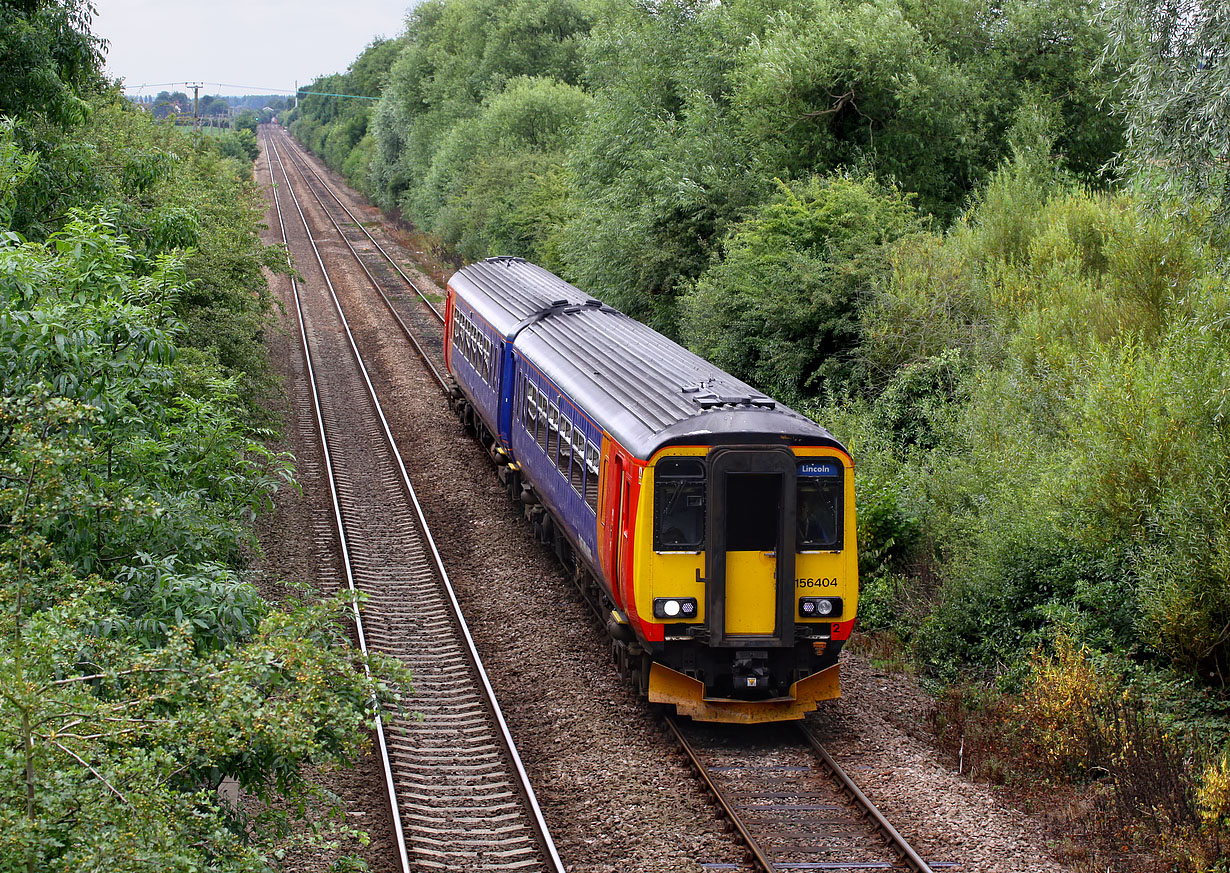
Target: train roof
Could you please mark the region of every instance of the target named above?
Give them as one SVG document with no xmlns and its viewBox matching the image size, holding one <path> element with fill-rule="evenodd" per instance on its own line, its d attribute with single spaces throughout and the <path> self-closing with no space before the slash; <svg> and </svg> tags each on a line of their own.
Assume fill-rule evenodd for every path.
<svg viewBox="0 0 1230 873">
<path fill-rule="evenodd" d="M 501 323 L 513 325 L 515 348 L 554 382 L 616 440 L 635 455 L 646 460 L 665 445 L 746 442 L 842 446 L 826 429 L 769 397 L 627 315 L 602 304 L 547 271 L 516 258 L 472 264 L 459 272 L 450 283 L 499 331 Z M 546 299 L 536 313 L 525 308 Z M 499 293 L 501 300 L 485 299 Z"/>
<path fill-rule="evenodd" d="M 470 264 L 453 275 L 448 282 L 477 313 L 505 338 L 512 337 L 527 319 L 532 319 L 554 306 L 571 304 L 598 303 L 578 289 L 552 273 L 521 258 L 497 257 Z"/>
</svg>

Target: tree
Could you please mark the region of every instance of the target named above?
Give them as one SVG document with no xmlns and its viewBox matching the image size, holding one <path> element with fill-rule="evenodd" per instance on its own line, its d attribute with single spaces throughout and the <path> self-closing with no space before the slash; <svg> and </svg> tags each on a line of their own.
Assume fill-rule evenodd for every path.
<svg viewBox="0 0 1230 873">
<path fill-rule="evenodd" d="M 580 42 L 589 29 L 592 16 L 588 0 L 514 0 L 430 0 L 415 7 L 409 16 L 403 46 L 389 73 L 388 83 L 373 116 L 372 131 L 376 143 L 371 176 L 378 198 L 387 205 L 401 207 L 417 218 L 411 207 L 429 173 L 435 152 L 450 138 L 455 124 L 479 114 L 485 98 L 499 93 L 517 77 L 553 78 L 568 84 L 578 84 L 582 73 Z"/>
<path fill-rule="evenodd" d="M 1126 68 L 1123 78 L 1128 147 L 1126 168 L 1164 197 L 1177 197 L 1189 206 L 1209 205 L 1223 224 L 1230 220 L 1230 176 L 1226 170 L 1230 154 L 1230 12 L 1224 3 L 1194 0 L 1120 0 L 1108 12 L 1113 34 L 1106 56 Z"/>
<path fill-rule="evenodd" d="M 250 109 L 244 109 L 235 116 L 233 123 L 233 128 L 237 131 L 247 130 L 255 136 L 258 124 L 259 123 L 257 113 Z"/>
<path fill-rule="evenodd" d="M 816 177 L 788 186 L 780 183 L 776 196 L 733 230 L 723 244 L 723 257 L 703 274 L 681 304 L 684 338 L 693 350 L 733 373 L 790 403 L 849 387 L 854 372 L 853 355 L 861 340 L 860 316 L 878 278 L 889 273 L 888 244 L 919 229 L 917 213 L 900 191 L 869 180 L 860 181 L 842 176 Z"/>
<path fill-rule="evenodd" d="M 0 727 L 0 868 L 16 871 L 63 869 L 265 871 L 287 812 L 246 822 L 218 798 L 219 781 L 228 777 L 286 812 L 314 798 L 300 767 L 351 760 L 364 744 L 373 695 L 388 698 L 362 671 L 347 638 L 342 599 L 280 612 L 262 601 L 241 570 L 241 551 L 253 545 L 250 521 L 288 474 L 287 461 L 267 449 L 249 423 L 236 378 L 228 378 L 210 358 L 181 346 L 186 327 L 177 314 L 190 290 L 182 253 L 172 251 L 185 229 L 135 243 L 116 228 L 121 205 L 134 226 L 144 204 L 115 199 L 109 206 L 75 210 L 46 242 L 24 242 L 16 233 L 0 233 Z M 0 178 L 30 173 L 34 165 L 0 132 Z M 134 110 L 126 117 L 192 155 L 187 136 L 171 129 L 154 129 Z M 227 260 L 199 227 L 195 241 L 220 268 Z M 160 192 L 175 178 L 148 172 L 132 180 Z M 134 154 L 122 170 L 161 166 L 150 154 Z M 375 668 L 403 684 L 405 671 L 377 664 Z M 216 152 L 214 162 L 202 175 L 219 176 Z"/>
<path fill-rule="evenodd" d="M 86 0 L 3 0 L 0 4 L 0 116 L 18 118 L 39 115 L 54 123 L 63 124 L 81 120 L 88 110 L 83 98 L 102 89 L 102 54 L 106 43 L 89 31 L 94 7 Z"/>
</svg>

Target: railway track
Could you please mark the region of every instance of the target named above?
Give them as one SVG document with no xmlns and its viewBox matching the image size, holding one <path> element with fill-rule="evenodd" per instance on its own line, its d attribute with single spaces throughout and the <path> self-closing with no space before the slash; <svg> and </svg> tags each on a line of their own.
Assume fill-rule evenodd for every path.
<svg viewBox="0 0 1230 873">
<path fill-rule="evenodd" d="M 437 382 L 447 391 L 447 384 L 443 373 L 444 317 L 437 302 L 414 281 L 397 260 L 367 229 L 364 224 L 337 194 L 333 188 L 304 157 L 300 149 L 283 131 L 277 135 L 280 149 L 291 158 L 299 176 L 342 239 L 407 338 L 425 362 Z M 405 290 L 411 292 L 406 300 Z"/>
<path fill-rule="evenodd" d="M 400 658 L 412 670 L 417 697 L 408 703 L 409 717 L 384 714 L 378 734 L 402 870 L 543 871 L 562 873 L 563 868 L 463 617 L 363 360 L 324 257 L 277 143 L 265 138 L 271 176 L 278 181 L 273 195 L 284 242 L 310 254 L 298 260 L 304 282 L 291 282 L 312 401 L 333 507 L 333 526 L 346 584 L 367 598 L 355 617 L 361 647 Z"/>
<path fill-rule="evenodd" d="M 666 718 L 669 728 L 748 849 L 748 865 L 721 863 L 701 864 L 706 870 L 825 871 L 908 870 L 927 873 L 932 869 L 885 819 L 805 728 L 791 725 L 732 730 Z M 414 282 L 283 133 L 277 139 L 294 164 L 296 174 L 337 233 L 435 379 L 447 392 L 448 386 L 443 373 L 443 319 L 433 301 Z M 433 695 L 461 691 L 466 681 L 452 677 L 438 684 L 424 685 L 422 667 L 416 667 L 416 687 Z M 453 867 L 440 861 L 425 865 L 439 869 L 504 869 L 463 862 Z M 413 796 L 420 796 L 428 777 L 421 775 Z M 417 830 L 409 829 L 406 844 L 413 845 Z M 291 189 L 290 176 L 282 167 L 287 189 Z M 401 748 L 397 741 L 389 743 L 394 755 Z M 337 427 L 326 416 L 325 431 Z M 281 154 L 270 141 L 270 154 Z M 956 865 L 936 864 L 935 869 Z M 354 483 L 361 491 L 370 487 Z"/>
<path fill-rule="evenodd" d="M 834 873 L 896 869 L 927 873 L 933 871 L 832 758 L 806 726 L 795 723 L 751 728 L 683 723 L 668 715 L 664 721 L 724 814 L 746 844 L 751 868 L 769 873 L 780 871 L 822 870 Z M 732 864 L 704 864 L 707 870 L 747 869 Z"/>
</svg>

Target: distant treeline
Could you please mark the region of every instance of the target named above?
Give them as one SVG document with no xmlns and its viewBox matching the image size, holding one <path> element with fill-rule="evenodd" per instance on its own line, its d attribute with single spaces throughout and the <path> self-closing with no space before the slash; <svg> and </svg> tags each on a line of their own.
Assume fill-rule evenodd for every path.
<svg viewBox="0 0 1230 873">
<path fill-rule="evenodd" d="M 467 260 L 501 253 L 528 257 L 680 340 L 737 375 L 808 411 L 851 445 L 857 466 L 862 638 L 901 655 L 935 687 L 949 689 L 945 724 L 981 773 L 1000 779 L 1064 778 L 1088 787 L 1091 830 L 1162 849 L 1177 870 L 1211 869 L 1230 836 L 1230 415 L 1230 293 L 1226 280 L 1230 134 L 1224 54 L 1230 23 L 1215 7 L 1148 0 L 731 0 L 428 0 L 414 7 L 398 40 L 373 42 L 346 72 L 318 80 L 311 90 L 380 96 L 379 102 L 308 96 L 286 117 L 294 133 L 363 191 L 441 238 Z"/>
<path fill-rule="evenodd" d="M 293 97 L 274 95 L 250 95 L 239 97 L 215 95 L 201 95 L 196 107 L 193 106 L 193 98 L 182 91 L 162 91 L 155 95 L 128 96 L 129 101 L 148 108 L 158 119 L 172 115 L 191 115 L 195 112 L 199 116 L 229 116 L 245 110 L 252 113 L 261 122 L 269 121 L 278 113 L 293 105 Z"/>
</svg>

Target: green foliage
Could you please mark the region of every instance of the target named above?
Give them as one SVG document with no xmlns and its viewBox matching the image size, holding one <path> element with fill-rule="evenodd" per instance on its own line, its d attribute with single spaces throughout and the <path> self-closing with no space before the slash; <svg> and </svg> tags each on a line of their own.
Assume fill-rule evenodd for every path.
<svg viewBox="0 0 1230 873">
<path fill-rule="evenodd" d="M 538 99 L 558 103 L 575 102 L 578 96 L 548 95 L 546 83 L 553 80 L 570 86 L 578 84 L 581 68 L 577 39 L 589 29 L 589 12 L 582 0 L 518 0 L 508 3 L 485 0 L 435 0 L 417 5 L 410 15 L 402 47 L 389 72 L 387 85 L 371 121 L 375 152 L 371 166 L 371 182 L 379 201 L 399 208 L 426 228 L 434 229 L 436 212 L 444 205 L 437 198 L 442 186 L 450 181 L 439 177 L 465 164 L 464 156 L 440 153 L 445 149 L 464 148 L 465 122 L 470 120 L 489 131 L 500 117 L 522 130 L 508 132 L 511 138 L 538 149 L 548 148 L 547 143 L 527 140 L 525 108 L 533 97 L 519 81 L 531 76 L 542 81 Z M 556 105 L 548 129 L 561 124 L 561 116 L 576 113 L 570 106 Z M 453 224 L 471 225 L 480 239 L 484 234 L 475 218 L 467 218 Z M 517 94 L 502 104 L 494 101 L 507 89 Z"/>
<path fill-rule="evenodd" d="M 377 39 L 368 45 L 345 73 L 322 77 L 313 82 L 305 91 L 314 92 L 301 95 L 298 107 L 286 119 L 296 137 L 321 157 L 327 165 L 342 172 L 349 183 L 364 191 L 369 191 L 368 172 L 371 155 L 370 144 L 364 160 L 354 159 L 358 144 L 366 137 L 374 101 L 325 94 L 378 97 L 401 46 L 400 41 Z"/>
<path fill-rule="evenodd" d="M 271 455 L 248 425 L 234 383 L 203 355 L 178 355 L 185 328 L 176 313 L 188 285 L 181 255 L 159 254 L 151 262 L 118 229 L 114 213 L 98 208 L 73 214 L 63 229 L 41 243 L 6 234 L 0 249 L 0 614 L 0 770 L 0 855 L 5 869 L 191 870 L 263 870 L 292 810 L 313 797 L 300 768 L 350 760 L 363 748 L 373 695 L 389 703 L 405 691 L 405 672 L 377 661 L 390 686 L 365 678 L 348 643 L 345 601 L 329 601 L 284 612 L 270 609 L 240 572 L 240 548 L 252 546 L 249 523 L 288 474 L 287 459 Z M 228 777 L 256 796 L 290 800 L 246 823 L 221 799 L 216 787 Z"/>
<path fill-rule="evenodd" d="M 678 333 L 677 297 L 709 266 L 717 244 L 742 211 L 774 190 L 771 171 L 750 168 L 743 145 L 732 136 L 725 82 L 742 46 L 757 29 L 755 4 L 671 3 L 609 4 L 586 42 L 586 80 L 594 96 L 593 106 L 568 158 L 575 187 L 573 216 L 564 229 L 560 245 L 570 278 L 632 315 L 671 335 Z"/>
<path fill-rule="evenodd" d="M 1127 118 L 1127 169 L 1158 194 L 1162 203 L 1175 198 L 1198 210 L 1210 205 L 1223 225 L 1230 215 L 1230 180 L 1224 159 L 1230 147 L 1227 98 L 1230 94 L 1230 73 L 1225 62 L 1226 45 L 1230 44 L 1230 21 L 1220 4 L 1183 2 L 1179 0 L 1121 0 L 1110 5 L 1105 14 L 1112 28 L 1107 54 L 1124 69 L 1122 80 L 1124 90 L 1123 109 Z"/>
<path fill-rule="evenodd" d="M 33 0 L 29 2 L 0 2 L 0 117 L 26 119 L 38 115 L 55 124 L 70 124 L 81 121 L 89 112 L 86 96 L 101 90 L 103 41 L 89 31 L 95 8 L 82 0 Z"/>
<path fill-rule="evenodd" d="M 235 116 L 232 125 L 234 130 L 239 131 L 247 131 L 251 133 L 255 136 L 258 124 L 258 117 L 256 112 L 251 109 L 244 109 Z"/>
<path fill-rule="evenodd" d="M 724 246 L 724 255 L 701 278 L 682 304 L 685 337 L 694 350 L 731 372 L 789 401 L 805 395 L 846 388 L 853 378 L 853 358 L 861 340 L 858 315 L 878 277 L 888 271 L 887 248 L 891 242 L 919 229 L 916 213 L 900 192 L 870 180 L 860 181 L 839 177 L 816 177 L 792 186 L 780 185 L 778 196 L 731 232 Z"/>
<path fill-rule="evenodd" d="M 892 247 L 891 264 L 862 315 L 864 365 L 882 387 L 860 414 L 871 439 L 857 455 L 876 472 L 859 510 L 875 513 L 875 488 L 909 495 L 907 506 L 940 575 L 938 588 L 925 575 L 892 582 L 930 598 L 927 616 L 910 636 L 922 665 L 932 677 L 951 682 L 974 666 L 1011 684 L 1019 680 L 1020 653 L 1063 630 L 1090 644 L 1220 680 L 1226 675 L 1228 606 L 1226 454 L 1223 399 L 1230 347 L 1223 341 L 1227 302 L 1217 254 L 1205 244 L 1203 228 L 1150 216 L 1135 197 L 1093 194 L 1066 184 L 1049 160 L 1052 123 L 1035 113 L 1017 118 L 1013 161 L 996 172 L 962 223 L 944 236 L 906 236 Z M 901 572 L 902 566 L 877 557 L 869 576 Z"/>
<path fill-rule="evenodd" d="M 262 600 L 242 566 L 255 545 L 251 523 L 289 479 L 289 460 L 266 449 L 267 432 L 253 428 L 258 390 L 270 382 L 262 347 L 270 306 L 262 269 L 283 260 L 256 235 L 262 210 L 250 179 L 250 130 L 232 133 L 236 157 L 227 159 L 213 142 L 154 125 L 111 92 L 73 109 L 97 70 L 77 69 L 54 51 L 36 74 L 49 89 L 0 96 L 14 106 L 33 95 L 49 102 L 0 125 L 0 615 L 0 870 L 267 870 L 294 817 L 315 808 L 313 834 L 350 834 L 344 820 L 328 821 L 328 800 L 304 781 L 301 769 L 353 760 L 365 743 L 374 699 L 391 706 L 408 691 L 405 670 L 376 659 L 371 680 L 349 645 L 346 622 L 351 604 L 340 599 L 279 611 Z M 5 82 L 31 72 L 8 64 L 48 48 L 38 27 L 62 25 L 57 52 L 91 51 L 87 12 L 51 3 L 0 4 Z M 267 803 L 249 820 L 216 790 L 226 778 Z"/>
<path fill-rule="evenodd" d="M 926 40 L 895 0 L 857 5 L 825 0 L 797 12 L 779 15 L 764 38 L 748 51 L 733 81 L 732 99 L 739 121 L 739 135 L 750 143 L 757 162 L 789 177 L 840 166 L 859 166 L 869 160 L 876 172 L 919 195 L 920 209 L 949 217 L 976 180 L 969 173 L 980 165 L 982 146 L 977 109 L 980 95 L 977 81 Z"/>
<path fill-rule="evenodd" d="M 488 100 L 479 115 L 456 125 L 455 135 L 437 152 L 418 199 L 407 207 L 430 228 L 470 258 L 504 254 L 538 258 L 544 251 L 553 226 L 543 219 L 560 209 L 566 193 L 559 178 L 563 149 L 588 109 L 589 98 L 577 88 L 554 80 L 525 78 L 512 81 L 504 91 Z"/>
<path fill-rule="evenodd" d="M 247 129 L 237 128 L 220 137 L 217 142 L 221 155 L 250 163 L 258 157 L 260 150 L 254 131 Z"/>
</svg>

